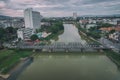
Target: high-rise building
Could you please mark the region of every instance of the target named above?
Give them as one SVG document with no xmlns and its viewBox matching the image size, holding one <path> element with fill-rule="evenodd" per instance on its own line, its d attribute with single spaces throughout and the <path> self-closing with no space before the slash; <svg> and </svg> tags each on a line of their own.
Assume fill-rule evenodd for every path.
<svg viewBox="0 0 120 80">
<path fill-rule="evenodd" d="M 73 19 L 75 19 L 76 21 L 77 17 L 77 13 L 74 12 L 73 15 Z"/>
<path fill-rule="evenodd" d="M 25 28 L 29 28 L 35 30 L 40 28 L 41 24 L 41 19 L 40 12 L 35 11 L 34 12 L 32 8 L 28 8 L 24 10 L 24 16 L 25 24 Z"/>
</svg>

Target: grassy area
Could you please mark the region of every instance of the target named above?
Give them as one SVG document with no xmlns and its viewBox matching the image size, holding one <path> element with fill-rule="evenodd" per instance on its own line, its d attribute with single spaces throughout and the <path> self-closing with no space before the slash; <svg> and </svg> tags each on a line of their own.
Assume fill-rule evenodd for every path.
<svg viewBox="0 0 120 80">
<path fill-rule="evenodd" d="M 120 66 L 120 54 L 117 53 L 112 51 L 113 50 L 104 50 L 104 51 L 108 57 L 116 63 L 116 64 Z"/>
<path fill-rule="evenodd" d="M 83 39 L 88 43 L 94 42 L 92 39 L 88 38 L 89 37 L 85 35 L 81 32 L 79 32 L 80 35 L 82 39 Z"/>
<path fill-rule="evenodd" d="M 83 39 L 88 43 L 94 43 L 100 45 L 100 43 L 91 37 L 90 37 L 79 31 L 79 33 L 82 39 Z"/>
<path fill-rule="evenodd" d="M 47 40 L 49 41 L 50 39 L 57 40 L 58 40 L 58 36 L 64 32 L 64 30 L 60 30 L 60 31 L 57 32 L 59 33 L 49 35 L 49 36 L 44 39 Z"/>
<path fill-rule="evenodd" d="M 83 39 L 88 43 L 94 43 L 100 45 L 100 43 L 96 41 L 96 40 L 89 36 L 87 36 L 86 32 L 87 34 L 86 30 L 80 27 L 80 24 L 76 24 L 78 23 L 75 24 L 79 31 L 79 33 L 82 39 Z"/>
<path fill-rule="evenodd" d="M 1 73 L 6 74 L 8 72 L 9 72 L 10 69 L 17 64 L 20 60 L 20 58 L 24 58 L 30 56 L 32 53 L 32 51 L 27 51 L 21 50 L 23 51 L 17 50 L 1 50 L 0 53 L 0 69 Z"/>
</svg>

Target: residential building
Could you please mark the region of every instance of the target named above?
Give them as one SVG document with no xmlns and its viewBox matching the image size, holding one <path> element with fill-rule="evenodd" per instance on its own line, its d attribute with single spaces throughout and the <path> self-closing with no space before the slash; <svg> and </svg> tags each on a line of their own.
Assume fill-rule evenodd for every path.
<svg viewBox="0 0 120 80">
<path fill-rule="evenodd" d="M 32 35 L 33 33 L 34 35 L 33 29 L 27 28 L 20 28 L 22 29 L 18 29 L 17 32 L 18 38 L 21 38 L 23 40 L 30 40 L 30 38 Z"/>
<path fill-rule="evenodd" d="M 120 42 L 120 32 L 118 31 L 117 31 L 114 33 L 109 35 L 109 39 L 111 39 L 115 41 Z"/>
<path fill-rule="evenodd" d="M 14 21 L 12 24 L 13 27 L 16 28 L 21 29 L 19 28 L 24 28 L 25 24 L 24 26 L 24 22 L 20 21 Z"/>
<path fill-rule="evenodd" d="M 89 24 L 96 24 L 96 20 L 90 19 L 89 20 Z"/>
<path fill-rule="evenodd" d="M 86 29 L 90 29 L 92 27 L 97 27 L 97 25 L 95 24 L 87 24 L 86 27 Z"/>
<path fill-rule="evenodd" d="M 109 27 L 107 28 L 100 28 L 100 31 L 101 29 L 103 33 L 107 33 L 111 31 L 111 30 L 115 30 L 115 32 L 111 34 L 109 34 L 108 38 L 114 40 L 118 42 L 120 42 L 120 27 Z"/>
<path fill-rule="evenodd" d="M 84 25 L 89 23 L 89 20 L 79 20 L 79 23 Z"/>
</svg>

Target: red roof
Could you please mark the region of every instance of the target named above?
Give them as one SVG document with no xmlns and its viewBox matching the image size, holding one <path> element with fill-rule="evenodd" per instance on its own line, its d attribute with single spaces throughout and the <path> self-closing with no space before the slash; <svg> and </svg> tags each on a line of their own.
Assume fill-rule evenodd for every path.
<svg viewBox="0 0 120 80">
<path fill-rule="evenodd" d="M 110 30 L 120 31 L 120 27 L 107 27 L 109 28 L 104 27 L 102 28 L 100 28 L 100 30 L 105 31 L 112 31 Z"/>
</svg>

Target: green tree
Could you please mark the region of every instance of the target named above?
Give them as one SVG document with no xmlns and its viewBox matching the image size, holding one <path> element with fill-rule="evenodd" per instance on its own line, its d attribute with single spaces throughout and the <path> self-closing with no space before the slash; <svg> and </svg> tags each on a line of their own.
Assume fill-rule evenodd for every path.
<svg viewBox="0 0 120 80">
<path fill-rule="evenodd" d="M 116 31 L 114 30 L 112 30 L 108 33 L 111 34 L 112 34 Z"/>
<path fill-rule="evenodd" d="M 96 27 L 92 27 L 87 30 L 92 31 L 98 30 L 96 28 Z"/>
<path fill-rule="evenodd" d="M 11 34 L 15 33 L 15 29 L 12 27 L 8 27 L 5 29 L 7 33 L 11 33 Z"/>
<path fill-rule="evenodd" d="M 97 23 L 98 27 L 97 28 L 99 29 L 103 27 L 107 27 L 105 28 L 109 27 L 112 27 L 114 25 L 107 23 Z"/>
<path fill-rule="evenodd" d="M 33 42 L 34 41 L 38 39 L 39 39 L 37 35 L 33 34 L 30 38 Z"/>
</svg>

